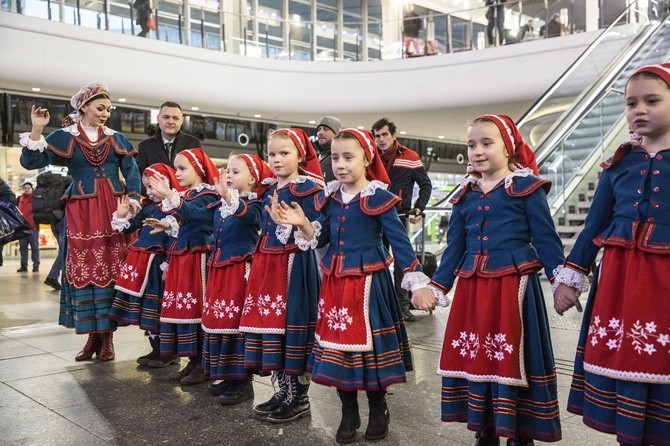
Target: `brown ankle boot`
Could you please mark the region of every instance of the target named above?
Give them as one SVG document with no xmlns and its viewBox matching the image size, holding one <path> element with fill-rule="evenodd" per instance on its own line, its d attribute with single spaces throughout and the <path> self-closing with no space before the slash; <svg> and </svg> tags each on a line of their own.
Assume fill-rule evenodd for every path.
<svg viewBox="0 0 670 446">
<path fill-rule="evenodd" d="M 102 345 L 100 350 L 99 359 L 102 361 L 107 361 L 115 359 L 115 353 L 113 343 L 113 331 L 107 331 L 102 333 Z"/>
<path fill-rule="evenodd" d="M 79 361 L 90 360 L 94 354 L 100 355 L 101 348 L 102 342 L 100 333 L 90 333 L 87 341 L 85 345 L 81 351 L 75 356 L 75 361 Z"/>
</svg>

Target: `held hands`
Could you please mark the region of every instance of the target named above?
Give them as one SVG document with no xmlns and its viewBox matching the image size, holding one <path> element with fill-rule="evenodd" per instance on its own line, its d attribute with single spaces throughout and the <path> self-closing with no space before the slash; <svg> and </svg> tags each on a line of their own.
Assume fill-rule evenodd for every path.
<svg viewBox="0 0 670 446">
<path fill-rule="evenodd" d="M 216 191 L 218 195 L 226 201 L 226 203 L 230 205 L 230 201 L 231 197 L 225 180 L 226 174 L 226 169 L 222 167 L 219 171 L 220 175 L 220 178 L 214 178 L 214 186 Z"/>
<path fill-rule="evenodd" d="M 116 211 L 117 217 L 122 218 L 122 219 L 127 217 L 130 210 L 130 200 L 128 196 L 125 195 L 117 198 L 117 209 Z"/>
<path fill-rule="evenodd" d="M 580 292 L 577 290 L 565 284 L 560 283 L 554 292 L 554 307 L 556 312 L 561 316 L 574 305 L 579 312 L 582 312 L 582 307 L 579 298 Z"/>
<path fill-rule="evenodd" d="M 412 296 L 411 301 L 415 308 L 421 310 L 430 311 L 434 310 L 438 302 L 433 294 L 428 287 L 424 287 L 412 292 Z"/>
<path fill-rule="evenodd" d="M 415 224 L 421 221 L 422 217 L 422 212 L 419 208 L 413 209 L 415 210 L 408 212 L 408 217 L 409 221 L 411 224 Z M 412 215 L 412 212 L 413 212 L 414 215 Z"/>
<path fill-rule="evenodd" d="M 168 222 L 154 218 L 148 218 L 143 221 L 143 226 L 149 226 L 153 228 L 150 234 L 154 234 L 165 231 L 171 228 Z"/>
<path fill-rule="evenodd" d="M 154 195 L 158 198 L 162 199 L 165 198 L 172 198 L 173 192 L 170 186 L 169 181 L 165 176 L 161 175 L 159 177 L 155 176 L 150 176 L 148 179 L 149 183 L 154 191 Z"/>
</svg>

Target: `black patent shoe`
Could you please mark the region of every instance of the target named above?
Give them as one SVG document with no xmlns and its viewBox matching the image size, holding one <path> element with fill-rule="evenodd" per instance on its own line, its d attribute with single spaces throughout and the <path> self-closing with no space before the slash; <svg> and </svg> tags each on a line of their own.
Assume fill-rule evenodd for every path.
<svg viewBox="0 0 670 446">
<path fill-rule="evenodd" d="M 218 399 L 219 404 L 224 405 L 235 405 L 254 398 L 254 393 L 252 379 L 246 380 L 238 380 L 232 381 L 228 388 Z"/>
<path fill-rule="evenodd" d="M 278 392 L 273 395 L 271 399 L 263 403 L 254 406 L 253 411 L 259 415 L 266 416 L 270 414 L 281 406 L 284 396 L 281 392 Z"/>
<path fill-rule="evenodd" d="M 290 402 L 282 402 L 278 408 L 268 415 L 266 420 L 273 423 L 283 423 L 311 415 L 311 410 L 308 398 L 295 398 Z"/>
<path fill-rule="evenodd" d="M 487 431 L 485 432 L 477 432 L 476 436 L 477 442 L 476 440 L 475 446 L 500 446 L 500 438 L 491 431 Z"/>
</svg>

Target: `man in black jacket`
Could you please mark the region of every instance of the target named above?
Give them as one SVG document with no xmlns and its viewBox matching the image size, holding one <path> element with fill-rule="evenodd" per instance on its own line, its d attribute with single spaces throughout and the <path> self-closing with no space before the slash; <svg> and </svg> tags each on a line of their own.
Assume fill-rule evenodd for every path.
<svg viewBox="0 0 670 446">
<path fill-rule="evenodd" d="M 324 177 L 324 181 L 327 183 L 336 179 L 332 169 L 331 148 L 331 143 L 337 133 L 339 133 L 341 129 L 341 123 L 338 118 L 331 116 L 322 117 L 317 126 L 317 148 L 319 155 L 319 162 Z"/>
<path fill-rule="evenodd" d="M 176 154 L 183 150 L 202 147 L 201 141 L 195 137 L 180 131 L 183 123 L 183 114 L 180 105 L 174 102 L 167 101 L 161 105 L 158 116 L 158 124 L 160 131 L 153 136 L 140 142 L 138 146 L 138 150 L 137 163 L 141 174 L 150 165 L 156 163 L 163 163 L 174 167 L 173 162 Z"/>
</svg>

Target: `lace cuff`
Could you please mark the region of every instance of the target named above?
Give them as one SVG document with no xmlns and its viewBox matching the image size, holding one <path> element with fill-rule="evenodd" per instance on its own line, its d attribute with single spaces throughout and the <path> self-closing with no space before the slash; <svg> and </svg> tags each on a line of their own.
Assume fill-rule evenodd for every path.
<svg viewBox="0 0 670 446">
<path fill-rule="evenodd" d="M 175 217 L 171 215 L 169 215 L 164 218 L 161 220 L 166 222 L 170 225 L 170 229 L 166 230 L 166 234 L 172 237 L 178 237 L 179 229 L 179 225 Z"/>
<path fill-rule="evenodd" d="M 19 143 L 21 146 L 33 151 L 37 151 L 42 152 L 46 149 L 48 145 L 43 135 L 40 135 L 40 139 L 36 141 L 29 138 L 30 132 L 24 132 L 19 135 Z"/>
<path fill-rule="evenodd" d="M 170 264 L 166 261 L 163 261 L 159 266 L 160 270 L 164 273 L 167 272 L 169 265 Z"/>
<path fill-rule="evenodd" d="M 313 238 L 307 239 L 302 231 L 298 228 L 294 234 L 296 244 L 301 250 L 306 251 L 310 249 L 315 249 L 318 244 L 318 237 L 320 236 L 322 227 L 318 221 L 313 221 L 315 222 L 310 222 L 310 224 L 314 230 Z"/>
<path fill-rule="evenodd" d="M 118 217 L 117 213 L 115 210 L 112 215 L 112 219 L 111 224 L 113 230 L 121 232 L 125 229 L 129 228 L 130 227 L 129 216 L 123 217 L 125 218 Z"/>
<path fill-rule="evenodd" d="M 179 207 L 181 203 L 181 198 L 176 189 L 172 189 L 173 193 L 171 199 L 163 198 L 161 203 L 161 207 L 163 211 L 169 211 L 175 209 Z"/>
<path fill-rule="evenodd" d="M 442 307 L 446 307 L 450 305 L 451 301 L 448 297 L 447 293 L 431 284 L 427 284 L 429 289 L 437 300 L 438 301 L 438 305 Z"/>
<path fill-rule="evenodd" d="M 235 189 L 228 189 L 231 197 L 231 202 L 229 205 L 222 197 L 221 202 L 220 210 L 221 218 L 225 218 L 231 215 L 234 215 L 238 208 L 240 203 L 239 196 L 239 191 Z"/>
<path fill-rule="evenodd" d="M 293 227 L 294 226 L 290 225 L 278 224 L 276 230 L 275 229 L 275 234 L 277 238 L 281 243 L 286 244 L 290 238 Z"/>
<path fill-rule="evenodd" d="M 401 284 L 402 288 L 409 291 L 416 291 L 416 290 L 427 286 L 430 282 L 430 278 L 420 271 L 413 272 L 404 273 Z"/>
<path fill-rule="evenodd" d="M 553 270 L 554 280 L 551 285 L 553 293 L 557 287 L 561 283 L 576 289 L 581 292 L 584 292 L 588 291 L 589 283 L 587 276 L 569 267 L 562 265 L 560 265 Z"/>
</svg>

